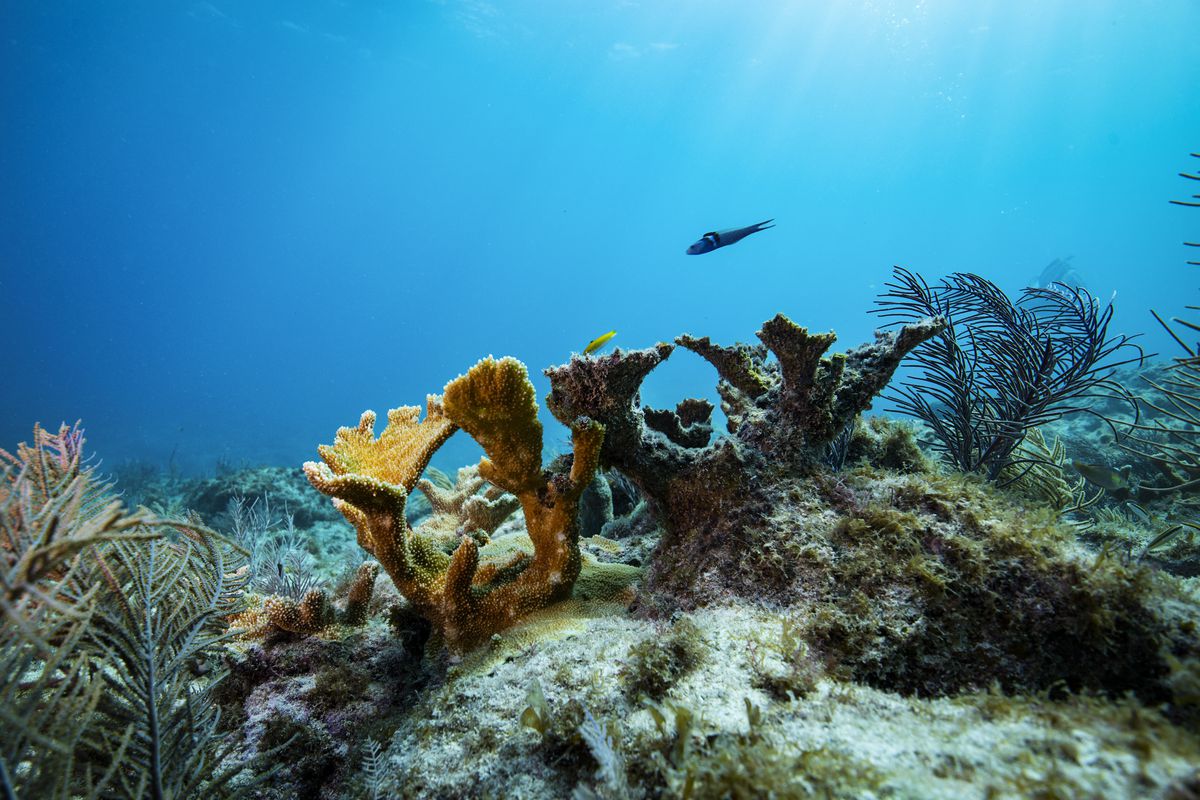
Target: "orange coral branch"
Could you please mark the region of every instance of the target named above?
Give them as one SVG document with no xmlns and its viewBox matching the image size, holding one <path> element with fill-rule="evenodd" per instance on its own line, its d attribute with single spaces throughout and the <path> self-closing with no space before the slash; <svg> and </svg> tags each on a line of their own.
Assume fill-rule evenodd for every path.
<svg viewBox="0 0 1200 800">
<path fill-rule="evenodd" d="M 389 412 L 389 424 L 378 439 L 373 436 L 374 413 L 365 412 L 357 428 L 340 428 L 335 443 L 319 450 L 325 464 L 305 463 L 305 472 L 313 486 L 330 497 L 357 530 L 360 544 L 374 555 L 415 609 L 439 627 L 451 647 L 463 649 L 512 624 L 527 613 L 568 596 L 581 568 L 577 517 L 579 497 L 596 472 L 604 430 L 600 424 L 582 417 L 573 426 L 575 454 L 569 473 L 545 471 L 541 464 L 542 430 L 526 367 L 514 358 L 488 358 L 446 386 L 443 398 L 429 397 L 425 420 L 418 422 L 418 408 L 406 407 Z M 460 426 L 482 445 L 487 455 L 479 464 L 479 476 L 518 497 L 535 550 L 532 556 L 523 553 L 503 564 L 481 562 L 477 543 L 465 536 L 450 557 L 439 550 L 432 539 L 410 529 L 403 514 L 406 501 L 435 450 Z"/>
</svg>

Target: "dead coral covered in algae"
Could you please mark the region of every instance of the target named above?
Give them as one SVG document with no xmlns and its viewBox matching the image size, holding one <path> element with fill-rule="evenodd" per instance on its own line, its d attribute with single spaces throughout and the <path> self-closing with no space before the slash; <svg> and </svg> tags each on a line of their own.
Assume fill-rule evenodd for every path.
<svg viewBox="0 0 1200 800">
<path fill-rule="evenodd" d="M 527 613 L 569 596 L 581 569 L 577 515 L 579 497 L 595 474 L 604 427 L 588 419 L 572 421 L 574 453 L 568 465 L 542 470 L 542 429 L 532 388 L 524 365 L 512 358 L 487 358 L 445 386 L 444 396 L 428 398 L 425 419 L 419 420 L 420 408 L 409 406 L 389 411 L 387 426 L 377 439 L 374 435 L 375 413 L 365 411 L 357 427 L 339 429 L 334 445 L 319 448 L 324 463 L 305 463 L 305 472 L 313 486 L 330 497 L 358 533 L 359 544 L 372 554 L 412 606 L 439 629 L 451 647 L 466 648 L 510 625 Z M 479 465 L 479 476 L 519 499 L 534 553 L 519 552 L 502 563 L 481 563 L 477 542 L 463 535 L 451 556 L 442 551 L 433 539 L 412 531 L 404 515 L 405 503 L 434 453 L 460 426 L 482 446 L 487 456 Z"/>
<path fill-rule="evenodd" d="M 602 464 L 628 475 L 659 508 L 666 530 L 646 580 L 649 590 L 668 593 L 685 606 L 712 599 L 730 590 L 753 596 L 763 591 L 760 578 L 735 575 L 727 566 L 735 563 L 744 529 L 759 526 L 787 483 L 814 470 L 833 440 L 870 406 L 908 352 L 943 329 L 941 320 L 927 319 L 888 333 L 877 332 L 875 342 L 825 357 L 836 335 L 812 334 L 781 314 L 764 323 L 758 335 L 763 344 L 722 346 L 684 334 L 675 342 L 707 359 L 721 376 L 717 388 L 730 435 L 709 442 L 711 405 L 699 399 L 684 400 L 674 412 L 638 407 L 640 386 L 648 374 L 674 351 L 670 344 L 594 358 L 575 357 L 566 365 L 545 370 L 552 384 L 547 406 L 564 425 L 581 416 L 601 421 L 607 431 L 601 453 Z"/>
<path fill-rule="evenodd" d="M 880 392 L 904 354 L 941 329 L 932 318 L 883 335 L 872 344 L 825 358 L 833 334 L 813 335 L 779 315 L 758 332 L 763 345 L 720 346 L 685 335 L 676 340 L 716 366 L 729 435 L 711 442 L 693 432 L 709 423 L 695 412 L 700 401 L 685 401 L 674 414 L 637 408 L 643 378 L 673 350 L 670 345 L 585 359 L 547 370 L 552 386 L 547 406 L 563 422 L 583 414 L 607 426 L 600 462 L 628 474 L 657 506 L 665 531 L 654 554 L 639 603 L 645 613 L 661 615 L 740 597 L 794 607 L 816 656 L 838 675 L 907 693 L 938 695 L 998 684 L 1015 691 L 1065 688 L 1120 693 L 1134 691 L 1146 702 L 1172 702 L 1178 715 L 1192 714 L 1172 686 L 1180 670 L 1170 665 L 1194 663 L 1200 648 L 1186 594 L 1133 565 L 1082 558 L 1072 551 L 1072 532 L 1058 526 L 1050 509 L 1012 511 L 1012 502 L 959 479 L 941 480 L 922 470 L 900 481 L 869 467 L 833 476 L 821 464 L 826 447 Z M 918 457 L 901 459 L 907 469 L 923 469 Z"/>
</svg>

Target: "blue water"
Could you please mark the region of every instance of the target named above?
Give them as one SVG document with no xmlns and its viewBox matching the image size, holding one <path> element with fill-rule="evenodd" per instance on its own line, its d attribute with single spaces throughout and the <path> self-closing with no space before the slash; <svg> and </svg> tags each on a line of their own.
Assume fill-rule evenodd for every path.
<svg viewBox="0 0 1200 800">
<path fill-rule="evenodd" d="M 0 447 L 26 437 L 33 422 L 82 419 L 107 464 L 138 457 L 198 470 L 222 460 L 298 464 L 364 409 L 418 403 L 484 355 L 515 355 L 530 365 L 540 396 L 548 388 L 540 372 L 611 328 L 620 347 L 643 347 L 686 331 L 724 342 L 747 339 L 778 310 L 815 329 L 834 328 L 846 347 L 870 337 L 870 302 L 896 263 L 932 278 L 958 269 L 979 272 L 1016 292 L 1054 258 L 1068 256 L 1099 296 L 1117 291 L 1117 329 L 1145 332 L 1152 349 L 1170 350 L 1147 309 L 1181 312 L 1200 286 L 1181 241 L 1200 235 L 1200 215 L 1167 203 L 1192 189 L 1176 173 L 1198 166 L 1187 154 L 1200 148 L 1200 3 L 1190 0 L 840 1 L 514 2 L 19 2 L 0 4 Z M 678 351 L 647 385 L 645 400 L 662 406 L 692 394 L 712 397 L 713 372 L 693 354 Z M 706 256 L 683 255 L 700 233 L 773 218 L 778 227 Z M 474 457 L 461 433 L 443 455 L 448 468 Z"/>
</svg>

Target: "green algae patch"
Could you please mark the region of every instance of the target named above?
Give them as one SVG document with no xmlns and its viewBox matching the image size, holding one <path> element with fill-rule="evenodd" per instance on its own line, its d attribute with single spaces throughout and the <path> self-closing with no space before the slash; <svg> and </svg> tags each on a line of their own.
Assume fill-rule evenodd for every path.
<svg viewBox="0 0 1200 800">
<path fill-rule="evenodd" d="M 1135 691 L 1147 701 L 1167 701 L 1171 694 L 1163 682 L 1169 670 L 1160 652 L 1192 651 L 1196 640 L 1161 612 L 1162 598 L 1172 596 L 1172 587 L 1146 568 L 1114 561 L 1089 562 L 1070 552 L 1073 536 L 1048 510 L 1025 511 L 1006 502 L 990 489 L 972 481 L 912 476 L 860 484 L 858 502 L 839 516 L 828 530 L 823 568 L 828 577 L 810 606 L 806 637 L 839 676 L 906 693 L 938 695 L 985 687 L 995 682 L 1009 690 L 1035 690 L 1057 687 L 1067 690 Z"/>
<path fill-rule="evenodd" d="M 284 789 L 295 797 L 317 797 L 322 784 L 330 775 L 344 766 L 345 759 L 343 755 L 339 755 L 337 742 L 324 732 L 282 713 L 276 713 L 266 719 L 259 748 L 261 752 L 267 752 L 275 748 L 281 748 L 278 757 L 286 761 L 287 767 L 276 779 L 279 788 Z"/>
<path fill-rule="evenodd" d="M 892 470 L 903 473 L 923 472 L 931 469 L 931 462 L 918 445 L 914 423 L 879 416 L 856 419 L 848 444 L 845 459 L 847 464 L 862 462 L 877 468 Z"/>
<path fill-rule="evenodd" d="M 690 619 L 682 618 L 669 629 L 650 636 L 631 647 L 625 661 L 622 675 L 629 697 L 636 699 L 658 700 L 685 675 L 695 669 L 703 658 L 706 651 L 703 632 Z"/>
<path fill-rule="evenodd" d="M 304 695 L 305 702 L 317 713 L 325 713 L 342 708 L 350 703 L 363 698 L 370 684 L 370 676 L 366 671 L 351 664 L 327 666 L 319 670 L 314 677 L 314 687 Z"/>
</svg>

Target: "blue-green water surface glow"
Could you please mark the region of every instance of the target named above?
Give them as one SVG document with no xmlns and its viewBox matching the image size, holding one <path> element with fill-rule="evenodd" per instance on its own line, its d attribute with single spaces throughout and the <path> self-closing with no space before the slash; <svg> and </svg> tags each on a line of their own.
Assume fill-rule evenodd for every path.
<svg viewBox="0 0 1200 800">
<path fill-rule="evenodd" d="M 686 331 L 724 342 L 747 339 L 778 310 L 815 329 L 836 329 L 845 347 L 870 337 L 870 302 L 897 263 L 933 278 L 958 269 L 978 272 L 1016 292 L 1054 258 L 1071 255 L 1091 290 L 1106 299 L 1117 290 L 1118 329 L 1146 331 L 1150 349 L 1170 350 L 1147 309 L 1180 313 L 1200 285 L 1180 242 L 1200 235 L 1200 215 L 1166 203 L 1190 191 L 1177 176 L 1200 146 L 1200 5 L 1192 0 L 1046 0 L 581 2 L 448 0 L 260 2 L 9 2 L 0 7 L 0 379 L 0 447 L 27 437 L 32 422 L 84 419 L 92 443 L 111 463 L 136 457 L 204 469 L 216 459 L 297 464 L 365 409 L 418 403 L 483 355 L 515 355 L 530 365 L 540 395 L 548 388 L 540 372 L 611 328 L 620 347 L 643 347 Z M 711 368 L 681 351 L 648 382 L 644 401 L 663 406 L 689 395 L 713 396 Z M 706 256 L 683 255 L 700 233 L 773 218 L 778 227 Z M 461 433 L 445 453 L 446 467 L 467 463 L 472 445 Z"/>
</svg>

